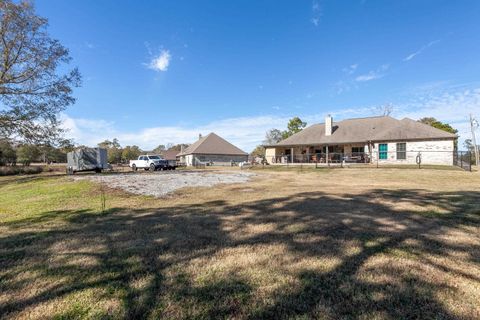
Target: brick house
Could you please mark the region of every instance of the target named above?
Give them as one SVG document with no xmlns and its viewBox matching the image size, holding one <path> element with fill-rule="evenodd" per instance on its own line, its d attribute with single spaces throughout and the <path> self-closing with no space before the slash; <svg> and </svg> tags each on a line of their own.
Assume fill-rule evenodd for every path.
<svg viewBox="0 0 480 320">
<path fill-rule="evenodd" d="M 408 118 L 400 120 L 387 116 L 348 119 L 334 123 L 332 116 L 326 116 L 325 123 L 312 125 L 297 133 L 273 145 L 266 145 L 266 159 L 270 164 L 281 163 L 307 163 L 314 162 L 318 163 L 353 162 L 365 163 L 374 162 L 405 164 L 415 164 L 420 153 L 422 164 L 453 165 L 456 135 L 441 130 Z"/>
</svg>

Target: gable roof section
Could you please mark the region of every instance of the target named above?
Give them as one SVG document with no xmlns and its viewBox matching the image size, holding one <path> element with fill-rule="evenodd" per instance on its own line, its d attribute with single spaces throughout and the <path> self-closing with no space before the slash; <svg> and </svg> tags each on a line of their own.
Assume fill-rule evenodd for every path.
<svg viewBox="0 0 480 320">
<path fill-rule="evenodd" d="M 333 144 L 356 143 L 361 143 L 369 141 L 382 141 L 434 139 L 453 139 L 457 136 L 444 131 L 405 117 L 403 120 L 398 120 L 388 116 L 375 117 L 351 119 L 344 120 L 333 124 L 333 133 L 329 136 L 325 135 L 325 124 L 315 124 L 277 143 L 276 146 L 306 145 L 313 144 Z"/>
<path fill-rule="evenodd" d="M 178 153 L 178 151 L 176 150 L 167 150 L 162 152 L 161 153 L 162 157 L 167 160 L 176 160 L 176 156 Z"/>
<path fill-rule="evenodd" d="M 193 154 L 210 154 L 233 155 L 249 155 L 240 149 L 219 136 L 212 132 L 206 136 L 201 138 L 197 141 L 184 150 L 184 152 L 179 153 L 178 156 L 182 155 Z"/>
<path fill-rule="evenodd" d="M 401 120 L 396 120 L 399 122 L 396 126 L 382 132 L 377 135 L 374 140 L 398 140 L 439 139 L 453 139 L 457 137 L 456 135 L 436 128 L 426 124 L 413 120 L 409 118 L 405 118 Z"/>
</svg>

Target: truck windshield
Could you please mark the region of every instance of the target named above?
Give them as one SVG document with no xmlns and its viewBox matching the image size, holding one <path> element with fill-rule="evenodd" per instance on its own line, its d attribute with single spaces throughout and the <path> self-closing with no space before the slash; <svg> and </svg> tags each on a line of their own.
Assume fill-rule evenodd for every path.
<svg viewBox="0 0 480 320">
<path fill-rule="evenodd" d="M 154 160 L 158 160 L 161 158 L 158 156 L 149 156 L 148 155 L 149 159 Z"/>
</svg>

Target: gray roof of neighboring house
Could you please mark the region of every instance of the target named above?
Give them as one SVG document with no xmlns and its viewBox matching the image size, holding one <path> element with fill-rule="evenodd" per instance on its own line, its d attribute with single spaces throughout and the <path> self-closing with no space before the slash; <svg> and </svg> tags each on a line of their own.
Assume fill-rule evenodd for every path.
<svg viewBox="0 0 480 320">
<path fill-rule="evenodd" d="M 287 146 L 298 145 L 321 144 L 363 143 L 369 141 L 387 141 L 410 140 L 445 139 L 453 139 L 458 136 L 447 132 L 413 120 L 408 118 L 398 120 L 388 116 L 348 119 L 333 123 L 333 133 L 329 136 L 325 136 L 325 124 L 315 124 L 281 141 L 273 146 Z"/>
<path fill-rule="evenodd" d="M 209 154 L 232 155 L 248 155 L 248 154 L 214 133 L 211 133 L 201 138 L 197 141 L 191 145 L 182 152 L 181 152 L 176 156 L 191 154 Z"/>
</svg>

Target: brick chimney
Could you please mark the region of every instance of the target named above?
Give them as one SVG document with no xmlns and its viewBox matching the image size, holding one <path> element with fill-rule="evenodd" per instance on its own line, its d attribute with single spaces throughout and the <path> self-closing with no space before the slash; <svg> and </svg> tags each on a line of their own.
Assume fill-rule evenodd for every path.
<svg viewBox="0 0 480 320">
<path fill-rule="evenodd" d="M 326 136 L 330 136 L 332 134 L 333 126 L 333 117 L 332 119 L 331 115 L 327 115 L 327 117 L 325 119 L 325 134 Z"/>
</svg>

